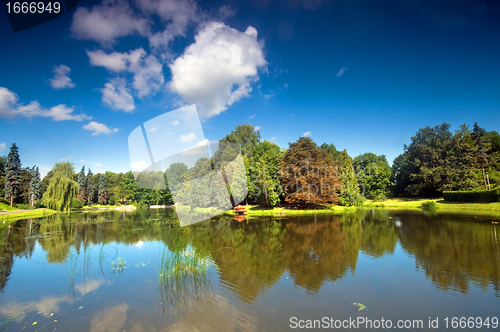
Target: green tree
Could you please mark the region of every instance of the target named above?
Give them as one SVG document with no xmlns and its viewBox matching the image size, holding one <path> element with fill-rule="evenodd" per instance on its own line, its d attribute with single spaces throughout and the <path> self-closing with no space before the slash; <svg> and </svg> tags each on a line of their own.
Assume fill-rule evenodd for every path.
<svg viewBox="0 0 500 332">
<path fill-rule="evenodd" d="M 5 184 L 5 166 L 7 162 L 7 156 L 0 156 L 0 184 Z M 5 197 L 4 185 L 0 185 L 0 197 Z"/>
<path fill-rule="evenodd" d="M 255 146 L 259 143 L 260 139 L 260 131 L 255 129 L 253 125 L 248 124 L 244 124 L 236 127 L 237 128 L 224 138 L 219 141 L 222 142 L 235 143 L 240 146 L 242 154 L 250 157 Z"/>
<path fill-rule="evenodd" d="M 21 164 L 18 152 L 18 147 L 14 142 L 10 149 L 5 166 L 5 197 L 10 199 L 12 207 L 14 200 L 18 193 L 20 188 L 21 172 Z"/>
<path fill-rule="evenodd" d="M 46 190 L 42 197 L 42 203 L 51 209 L 62 212 L 69 212 L 71 209 L 72 200 L 77 196 L 79 187 L 77 182 L 73 180 L 73 167 L 71 163 L 62 163 L 54 165 L 53 172 Z"/>
<path fill-rule="evenodd" d="M 87 200 L 88 204 L 92 204 L 94 202 L 95 196 L 96 187 L 94 181 L 94 176 L 92 172 L 89 167 L 89 169 L 87 174 L 86 185 L 87 183 L 86 202 Z"/>
<path fill-rule="evenodd" d="M 258 143 L 255 148 L 251 157 L 248 159 L 246 168 L 248 181 L 248 189 L 249 195 L 259 203 L 272 207 L 276 205 L 279 201 L 279 197 L 282 192 L 278 175 L 279 162 L 283 153 L 278 145 L 272 142 L 266 141 Z"/>
<path fill-rule="evenodd" d="M 475 150 L 477 159 L 482 171 L 482 176 L 484 183 L 485 189 L 488 189 L 486 176 L 484 168 L 488 165 L 489 158 L 488 154 L 491 148 L 491 143 L 488 138 L 486 130 L 478 125 L 477 121 L 474 125 L 473 130 L 472 138 L 475 140 L 476 144 Z"/>
<path fill-rule="evenodd" d="M 34 169 L 32 178 L 29 184 L 29 194 L 31 202 L 31 206 L 33 206 L 34 202 L 41 198 L 42 194 L 42 188 L 40 176 L 39 169 L 40 168 L 36 167 Z"/>
<path fill-rule="evenodd" d="M 34 168 L 27 167 L 25 168 L 21 168 L 20 177 L 19 194 L 17 198 L 15 200 L 17 203 L 28 204 L 30 203 L 29 184 L 30 183 L 33 176 L 33 172 Z"/>
<path fill-rule="evenodd" d="M 77 198 L 83 203 L 85 203 L 86 199 L 86 192 L 87 182 L 87 178 L 85 174 L 85 166 L 83 166 L 78 176 L 78 188 L 79 186 Z"/>
<path fill-rule="evenodd" d="M 345 149 L 344 149 L 342 153 L 342 159 L 344 160 L 344 164 L 342 168 L 341 177 L 342 189 L 338 200 L 340 205 L 346 206 L 350 206 L 357 205 L 360 200 L 359 190 L 357 177 L 353 167 L 352 160 Z"/>
<path fill-rule="evenodd" d="M 356 172 L 359 183 L 365 196 L 370 198 L 381 197 L 381 194 L 385 196 L 389 194 L 390 181 L 392 173 L 391 169 L 384 154 L 379 156 L 372 153 L 365 153 L 354 158 L 353 163 L 353 167 Z"/>
<path fill-rule="evenodd" d="M 101 204 L 106 204 L 107 200 L 108 200 L 106 186 L 106 179 L 104 174 L 103 173 L 100 177 L 99 183 L 98 186 L 98 202 Z"/>
<path fill-rule="evenodd" d="M 342 155 L 342 151 L 338 151 L 335 146 L 334 144 L 330 144 L 324 143 L 319 147 L 322 149 L 326 151 L 332 158 L 335 162 L 336 165 L 343 166 L 344 162 Z"/>
</svg>

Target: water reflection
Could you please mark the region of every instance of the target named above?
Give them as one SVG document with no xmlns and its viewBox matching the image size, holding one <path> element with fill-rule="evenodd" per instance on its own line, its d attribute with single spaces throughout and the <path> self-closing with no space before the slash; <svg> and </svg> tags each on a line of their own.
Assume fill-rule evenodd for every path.
<svg viewBox="0 0 500 332">
<path fill-rule="evenodd" d="M 481 223 L 471 217 L 448 215 L 426 215 L 415 213 L 389 212 L 385 210 L 358 210 L 340 215 L 322 215 L 248 218 L 240 222 L 229 216 L 221 216 L 202 223 L 183 228 L 177 227 L 174 210 L 139 210 L 127 213 L 111 212 L 51 216 L 43 219 L 19 221 L 0 230 L 0 290 L 6 293 L 0 295 L 1 318 L 7 318 L 15 312 L 25 312 L 19 320 L 26 321 L 34 315 L 47 315 L 72 305 L 75 312 L 85 301 L 93 301 L 92 310 L 85 314 L 90 319 L 81 326 L 87 330 L 156 330 L 159 325 L 151 322 L 155 312 L 161 312 L 169 327 L 174 321 L 178 330 L 202 328 L 195 319 L 202 317 L 206 321 L 214 321 L 215 317 L 234 315 L 239 318 L 232 321 L 234 329 L 256 329 L 258 324 L 247 309 L 233 306 L 229 294 L 248 307 L 257 302 L 287 277 L 295 287 L 312 296 L 319 294 L 330 284 L 356 276 L 361 266 L 369 260 L 381 265 L 377 268 L 388 270 L 393 268 L 387 259 L 403 252 L 416 268 L 413 273 L 415 280 L 429 278 L 432 288 L 469 294 L 473 289 L 492 290 L 496 298 L 500 297 L 500 245 L 497 233 L 500 226 L 489 223 Z M 60 266 L 65 273 L 53 272 L 54 285 L 61 282 L 70 285 L 68 294 L 24 294 L 15 280 L 24 277 L 14 269 L 19 259 L 25 259 L 24 266 L 33 269 L 41 264 L 34 258 L 42 253 L 48 266 Z M 122 274 L 113 274 L 113 263 L 120 259 L 127 262 Z M 391 270 L 393 283 L 398 283 L 398 271 Z M 23 300 L 13 300 L 12 293 L 25 296 Z M 69 321 L 65 327 L 72 328 L 77 322 Z M 142 249 L 146 256 L 133 255 Z M 152 243 L 158 248 L 151 252 Z M 9 288 L 12 281 L 15 288 Z"/>
</svg>

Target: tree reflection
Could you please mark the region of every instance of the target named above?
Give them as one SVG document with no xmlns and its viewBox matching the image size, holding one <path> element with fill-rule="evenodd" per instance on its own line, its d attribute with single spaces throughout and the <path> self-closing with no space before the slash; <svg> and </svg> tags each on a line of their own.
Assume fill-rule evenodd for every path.
<svg viewBox="0 0 500 332">
<path fill-rule="evenodd" d="M 483 288 L 487 288 L 489 284 L 493 285 L 498 297 L 500 294 L 500 245 L 498 241 L 497 229 L 496 225 L 477 223 L 466 221 L 457 222 L 456 217 L 450 216 L 423 217 L 419 215 L 406 215 L 400 217 L 402 224 L 402 229 L 400 237 L 401 245 L 405 250 L 415 256 L 417 268 L 423 269 L 427 277 L 431 279 L 436 286 L 445 290 L 452 289 L 465 293 L 469 291 L 471 281 Z"/>
</svg>

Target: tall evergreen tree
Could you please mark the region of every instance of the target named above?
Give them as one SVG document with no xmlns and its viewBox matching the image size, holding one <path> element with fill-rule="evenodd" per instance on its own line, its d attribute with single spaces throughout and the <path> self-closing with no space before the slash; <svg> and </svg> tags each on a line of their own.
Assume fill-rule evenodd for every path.
<svg viewBox="0 0 500 332">
<path fill-rule="evenodd" d="M 41 198 L 42 192 L 42 188 L 40 176 L 39 169 L 38 167 L 34 167 L 33 174 L 32 178 L 29 184 L 29 195 L 31 203 L 31 207 L 35 203 L 33 202 Z"/>
<path fill-rule="evenodd" d="M 20 187 L 21 164 L 18 152 L 18 147 L 14 142 L 11 147 L 7 158 L 7 162 L 5 166 L 5 197 L 10 198 L 11 206 L 13 206 L 13 202 L 19 191 Z"/>
<path fill-rule="evenodd" d="M 100 204 L 104 204 L 108 201 L 107 200 L 106 179 L 104 174 L 103 173 L 100 177 L 99 183 L 98 186 L 98 201 Z"/>
<path fill-rule="evenodd" d="M 359 190 L 357 177 L 354 171 L 351 157 L 346 153 L 348 152 L 344 149 L 342 153 L 342 159 L 344 160 L 344 164 L 342 169 L 341 176 L 342 189 L 339 198 L 339 205 L 349 206 L 356 205 L 359 198 Z"/>
<path fill-rule="evenodd" d="M 86 199 L 86 192 L 87 182 L 87 178 L 85 174 L 85 166 L 83 166 L 78 176 L 78 193 L 77 198 L 83 203 L 85 203 Z"/>
<path fill-rule="evenodd" d="M 86 199 L 89 204 L 93 203 L 93 201 L 95 197 L 95 190 L 96 190 L 92 172 L 89 168 L 86 180 L 87 191 L 86 192 L 87 199 Z"/>
</svg>

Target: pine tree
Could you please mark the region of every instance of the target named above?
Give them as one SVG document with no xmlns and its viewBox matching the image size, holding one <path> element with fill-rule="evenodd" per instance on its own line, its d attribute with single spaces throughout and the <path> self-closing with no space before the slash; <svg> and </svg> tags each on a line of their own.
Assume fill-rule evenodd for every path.
<svg viewBox="0 0 500 332">
<path fill-rule="evenodd" d="M 18 152 L 18 147 L 14 142 L 11 147 L 7 158 L 7 162 L 5 166 L 5 194 L 6 198 L 10 196 L 11 206 L 13 206 L 13 202 L 15 197 L 18 193 L 20 188 L 20 182 L 21 164 Z"/>
<path fill-rule="evenodd" d="M 93 174 L 90 168 L 89 168 L 86 180 L 87 190 L 86 195 L 87 193 L 87 201 L 89 204 L 93 203 L 93 201 L 95 197 L 95 186 L 93 178 Z"/>
<path fill-rule="evenodd" d="M 32 178 L 29 184 L 29 195 L 31 202 L 31 206 L 33 206 L 34 202 L 40 198 L 41 198 L 42 188 L 40 176 L 39 169 L 40 168 L 36 167 L 34 169 Z"/>
<path fill-rule="evenodd" d="M 104 174 L 102 174 L 99 181 L 98 188 L 98 202 L 101 204 L 106 204 L 107 200 L 106 180 Z"/>
<path fill-rule="evenodd" d="M 85 173 L 85 166 L 83 166 L 78 176 L 78 193 L 77 198 L 83 203 L 85 203 L 86 199 L 86 195 L 87 179 Z"/>
</svg>

